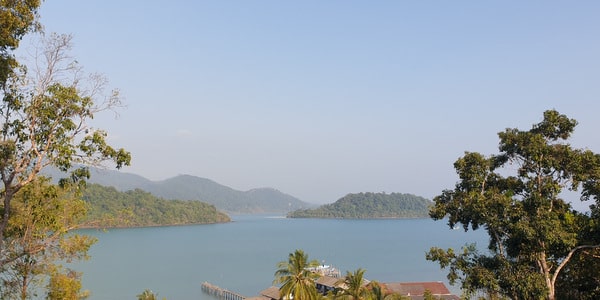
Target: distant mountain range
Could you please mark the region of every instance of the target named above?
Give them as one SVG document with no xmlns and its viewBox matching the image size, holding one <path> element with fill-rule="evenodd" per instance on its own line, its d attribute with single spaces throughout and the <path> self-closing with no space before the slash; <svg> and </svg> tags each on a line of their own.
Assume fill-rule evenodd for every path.
<svg viewBox="0 0 600 300">
<path fill-rule="evenodd" d="M 188 200 L 197 200 L 211 204 L 220 210 L 232 214 L 280 213 L 284 214 L 296 210 L 315 206 L 272 188 L 258 188 L 247 191 L 240 191 L 220 184 L 209 179 L 188 175 L 181 175 L 160 181 L 152 181 L 138 175 L 111 170 L 92 168 L 89 182 L 113 187 L 120 191 L 139 189 L 149 192 L 155 196 L 167 199 Z M 45 173 L 55 178 L 65 177 L 55 170 L 49 170 Z"/>
</svg>

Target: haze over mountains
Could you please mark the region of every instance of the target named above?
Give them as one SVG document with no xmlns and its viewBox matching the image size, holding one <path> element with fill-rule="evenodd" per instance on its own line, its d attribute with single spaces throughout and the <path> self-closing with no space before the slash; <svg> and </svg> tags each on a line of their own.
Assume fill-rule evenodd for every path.
<svg viewBox="0 0 600 300">
<path fill-rule="evenodd" d="M 199 200 L 214 205 L 218 209 L 225 212 L 236 214 L 259 213 L 285 213 L 299 209 L 314 207 L 314 205 L 304 202 L 292 196 L 271 188 L 258 188 L 247 191 L 240 191 L 220 184 L 209 179 L 188 175 L 180 175 L 161 181 L 152 181 L 139 175 L 111 170 L 105 170 L 92 168 L 89 182 L 107 186 L 111 186 L 121 191 L 140 189 L 151 193 L 156 196 L 167 199 L 190 200 Z M 62 177 L 56 170 L 50 170 L 46 172 L 54 178 Z"/>
</svg>

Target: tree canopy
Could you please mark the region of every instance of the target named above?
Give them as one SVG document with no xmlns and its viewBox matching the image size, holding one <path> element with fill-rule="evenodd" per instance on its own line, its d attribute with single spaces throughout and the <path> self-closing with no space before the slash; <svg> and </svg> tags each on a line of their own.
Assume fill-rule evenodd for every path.
<svg viewBox="0 0 600 300">
<path fill-rule="evenodd" d="M 317 299 L 318 294 L 315 284 L 315 280 L 319 278 L 319 274 L 314 272 L 309 269 L 319 265 L 318 261 L 308 259 L 308 255 L 301 249 L 299 249 L 289 254 L 288 261 L 282 261 L 277 264 L 278 269 L 276 270 L 274 283 L 281 284 L 280 291 L 280 295 L 281 299 Z"/>
<path fill-rule="evenodd" d="M 121 148 L 114 148 L 106 142 L 107 133 L 89 125 L 89 121 L 98 113 L 118 107 L 120 103 L 119 91 L 113 90 L 106 92 L 106 78 L 96 74 L 86 75 L 70 53 L 72 36 L 53 34 L 46 35 L 39 30 L 38 16 L 39 0 L 0 0 L 0 223 L 0 277 L 3 282 L 0 291 L 3 297 L 24 299 L 29 297 L 27 288 L 33 277 L 42 274 L 50 277 L 47 298 L 52 299 L 69 299 L 81 297 L 78 273 L 62 270 L 54 261 L 75 259 L 84 257 L 93 241 L 86 237 L 67 234 L 71 230 L 78 227 L 77 223 L 85 213 L 85 206 L 78 199 L 77 185 L 90 176 L 86 166 L 101 164 L 106 161 L 111 161 L 119 168 L 130 163 L 130 153 Z M 75 170 L 56 187 L 40 177 L 41 171 L 49 165 L 67 172 L 75 163 L 84 167 Z M 14 54 L 24 36 L 33 32 L 39 33 L 33 38 L 39 40 L 39 45 L 28 59 L 17 60 Z"/>
<path fill-rule="evenodd" d="M 112 187 L 106 187 L 96 184 L 88 184 L 83 193 L 82 199 L 88 204 L 89 210 L 86 219 L 87 226 L 100 227 L 131 227 L 198 224 L 229 222 L 231 218 L 219 211 L 213 205 L 198 201 L 168 200 L 156 197 L 149 193 L 138 189 L 125 192 L 120 192 Z"/>
<path fill-rule="evenodd" d="M 598 289 L 578 292 L 576 288 L 600 280 L 600 272 L 583 273 L 574 268 L 583 265 L 572 258 L 598 266 L 599 230 L 600 156 L 589 150 L 572 148 L 567 142 L 578 123 L 554 110 L 549 110 L 543 113 L 543 121 L 533 125 L 530 130 L 508 129 L 499 133 L 499 154 L 487 156 L 473 152 L 467 152 L 453 164 L 460 179 L 453 190 L 444 190 L 441 195 L 434 198 L 435 206 L 430 209 L 430 216 L 436 220 L 446 219 L 450 228 L 460 223 L 465 230 L 485 229 L 490 237 L 487 251 L 479 253 L 473 244 L 458 252 L 451 249 L 432 248 L 427 255 L 427 259 L 439 262 L 440 266 L 450 270 L 448 277 L 452 283 L 460 279 L 463 289 L 469 293 L 484 292 L 493 297 L 508 297 L 514 299 L 567 299 L 574 296 L 579 299 L 592 299 L 600 296 Z M 581 201 L 591 201 L 589 213 L 578 212 L 563 198 L 566 192 L 579 193 Z"/>
<path fill-rule="evenodd" d="M 428 209 L 433 203 L 425 198 L 409 194 L 395 193 L 357 193 L 344 196 L 334 203 L 320 206 L 320 208 L 297 210 L 287 215 L 292 218 L 386 218 L 420 218 L 427 217 Z"/>
<path fill-rule="evenodd" d="M 12 52 L 19 46 L 21 40 L 26 34 L 39 29 L 40 25 L 37 21 L 38 16 L 37 12 L 41 2 L 40 0 L 0 0 L 0 87 L 4 87 L 7 80 L 15 68 L 19 65 Z"/>
<path fill-rule="evenodd" d="M 11 241 L 5 245 L 2 264 L 4 268 L 1 276 L 0 299 L 29 299 L 37 290 L 43 286 L 45 277 L 50 276 L 49 292 L 54 295 L 60 290 L 69 287 L 60 285 L 68 283 L 73 288 L 78 286 L 77 290 L 70 290 L 80 295 L 78 282 L 79 278 L 78 273 L 68 269 L 64 270 L 58 262 L 79 259 L 88 259 L 87 252 L 96 239 L 91 237 L 69 232 L 79 227 L 85 216 L 86 206 L 73 188 L 65 188 L 51 184 L 48 178 L 39 177 L 21 189 L 12 200 L 12 215 L 6 229 L 6 240 Z"/>
</svg>

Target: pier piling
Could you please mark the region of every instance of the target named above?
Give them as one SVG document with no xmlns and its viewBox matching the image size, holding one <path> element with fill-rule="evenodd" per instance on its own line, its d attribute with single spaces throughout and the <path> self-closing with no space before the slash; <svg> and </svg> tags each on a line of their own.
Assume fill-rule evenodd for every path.
<svg viewBox="0 0 600 300">
<path fill-rule="evenodd" d="M 243 300 L 246 298 L 245 297 L 241 295 L 225 289 L 223 289 L 215 285 L 211 284 L 207 282 L 203 282 L 201 286 L 203 292 L 208 294 L 220 298 L 218 299 L 229 300 Z"/>
</svg>

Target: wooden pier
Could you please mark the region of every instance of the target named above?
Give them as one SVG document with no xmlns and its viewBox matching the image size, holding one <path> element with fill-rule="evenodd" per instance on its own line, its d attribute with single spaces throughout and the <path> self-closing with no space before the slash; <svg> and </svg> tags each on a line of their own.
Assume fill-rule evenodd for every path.
<svg viewBox="0 0 600 300">
<path fill-rule="evenodd" d="M 216 297 L 220 299 L 227 300 L 243 300 L 247 297 L 245 297 L 241 295 L 219 287 L 215 285 L 211 284 L 207 282 L 203 282 L 201 286 L 203 292 Z"/>
</svg>

